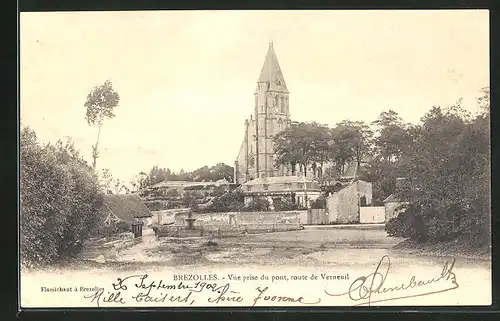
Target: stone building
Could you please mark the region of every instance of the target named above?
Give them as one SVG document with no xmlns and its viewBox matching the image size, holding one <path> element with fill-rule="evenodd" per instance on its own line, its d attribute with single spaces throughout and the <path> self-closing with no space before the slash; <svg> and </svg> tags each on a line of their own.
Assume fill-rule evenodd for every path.
<svg viewBox="0 0 500 321">
<path fill-rule="evenodd" d="M 404 212 L 406 210 L 405 209 L 404 205 L 408 205 L 410 203 L 400 200 L 395 194 L 391 194 L 383 201 L 385 209 L 385 221 L 386 223 L 393 218 L 397 218 L 399 214 Z"/>
<path fill-rule="evenodd" d="M 326 205 L 328 218 L 328 222 L 332 222 L 344 224 L 355 223 L 360 223 L 360 208 L 363 206 L 371 205 L 372 201 L 372 183 L 360 180 L 353 180 L 326 198 Z"/>
<path fill-rule="evenodd" d="M 295 201 L 300 207 L 308 207 L 311 201 L 316 200 L 321 194 L 320 186 L 318 182 L 303 176 L 280 176 L 276 177 L 270 177 L 258 178 L 248 181 L 241 185 L 241 190 L 245 197 L 245 203 L 247 204 L 255 198 L 266 198 L 270 203 L 272 207 L 276 202 L 281 201 L 282 197 L 289 197 Z"/>
<path fill-rule="evenodd" d="M 234 183 L 241 184 L 256 178 L 292 176 L 292 172 L 289 166 L 275 167 L 273 137 L 288 127 L 291 121 L 290 114 L 289 93 L 288 88 L 274 49 L 273 43 L 271 41 L 262 67 L 254 94 L 254 103 L 252 115 L 244 121 L 244 135 L 237 158 L 235 162 Z M 306 170 L 305 176 L 309 179 L 318 179 L 322 172 L 334 164 L 328 163 L 323 165 L 322 171 L 316 171 L 311 167 Z M 356 172 L 356 164 L 353 162 L 346 165 L 342 176 L 351 178 Z"/>
<path fill-rule="evenodd" d="M 258 81 L 256 89 L 254 93 L 254 109 L 253 114 L 244 123 L 244 136 L 235 165 L 235 183 L 241 184 L 258 177 L 259 178 L 290 175 L 290 171 L 283 167 L 275 169 L 274 162 L 273 136 L 288 127 L 290 123 L 289 92 L 275 52 L 271 41 Z"/>
</svg>

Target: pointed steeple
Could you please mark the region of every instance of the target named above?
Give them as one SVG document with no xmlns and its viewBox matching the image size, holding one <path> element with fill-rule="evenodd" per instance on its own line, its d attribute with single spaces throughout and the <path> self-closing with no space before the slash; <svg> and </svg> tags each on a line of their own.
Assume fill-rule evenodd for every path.
<svg viewBox="0 0 500 321">
<path fill-rule="evenodd" d="M 258 80 L 258 83 L 267 83 L 269 86 L 269 90 L 277 91 L 288 92 L 288 90 L 284 78 L 283 74 L 279 65 L 277 57 L 274 50 L 273 42 L 271 41 L 269 44 L 269 48 L 266 56 L 265 61 Z"/>
</svg>

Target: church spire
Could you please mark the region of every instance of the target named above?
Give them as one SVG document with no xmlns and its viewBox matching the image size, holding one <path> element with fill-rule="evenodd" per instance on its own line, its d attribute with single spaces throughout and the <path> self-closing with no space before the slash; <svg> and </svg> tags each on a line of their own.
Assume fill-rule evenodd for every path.
<svg viewBox="0 0 500 321">
<path fill-rule="evenodd" d="M 258 83 L 267 83 L 269 86 L 269 90 L 278 91 L 288 92 L 284 78 L 283 74 L 279 65 L 277 57 L 274 50 L 273 42 L 270 40 L 268 50 L 263 67 L 259 76 Z"/>
</svg>

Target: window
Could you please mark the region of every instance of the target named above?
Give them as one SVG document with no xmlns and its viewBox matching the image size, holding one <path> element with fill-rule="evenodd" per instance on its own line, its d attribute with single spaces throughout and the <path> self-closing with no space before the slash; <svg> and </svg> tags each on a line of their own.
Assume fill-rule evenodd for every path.
<svg viewBox="0 0 500 321">
<path fill-rule="evenodd" d="M 268 184 L 264 184 L 263 187 L 264 190 L 268 190 L 269 189 L 269 185 Z"/>
<path fill-rule="evenodd" d="M 298 187 L 299 189 L 303 189 L 303 183 L 298 183 Z"/>
</svg>

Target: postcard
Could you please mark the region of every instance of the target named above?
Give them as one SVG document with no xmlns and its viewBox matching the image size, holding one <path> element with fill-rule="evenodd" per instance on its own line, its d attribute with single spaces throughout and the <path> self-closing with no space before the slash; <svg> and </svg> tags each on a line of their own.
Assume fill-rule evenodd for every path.
<svg viewBox="0 0 500 321">
<path fill-rule="evenodd" d="M 20 17 L 20 57 L 19 220 L 20 308 L 122 308 L 259 307 L 486 306 L 492 303 L 491 250 L 489 19 L 488 10 L 296 10 L 280 11 L 150 11 L 104 12 L 21 12 Z"/>
</svg>

